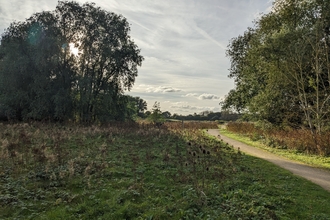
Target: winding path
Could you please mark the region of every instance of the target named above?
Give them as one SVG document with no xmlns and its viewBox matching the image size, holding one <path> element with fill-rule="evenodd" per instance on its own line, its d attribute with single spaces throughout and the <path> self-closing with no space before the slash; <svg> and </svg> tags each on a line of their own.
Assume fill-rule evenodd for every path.
<svg viewBox="0 0 330 220">
<path fill-rule="evenodd" d="M 290 171 L 294 174 L 302 177 L 320 186 L 326 190 L 330 192 L 330 172 L 328 171 L 316 168 L 294 161 L 281 157 L 260 149 L 250 146 L 238 141 L 234 140 L 223 135 L 221 135 L 221 139 L 229 144 L 234 146 L 235 149 L 240 149 L 241 151 L 253 156 L 266 160 L 275 164 L 285 169 Z M 208 129 L 208 134 L 215 136 L 220 139 L 220 133 L 218 129 Z"/>
</svg>

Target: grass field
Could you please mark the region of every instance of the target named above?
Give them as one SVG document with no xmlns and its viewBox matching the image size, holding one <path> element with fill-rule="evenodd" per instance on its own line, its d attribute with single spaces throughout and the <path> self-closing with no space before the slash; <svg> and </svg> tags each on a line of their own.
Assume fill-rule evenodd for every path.
<svg viewBox="0 0 330 220">
<path fill-rule="evenodd" d="M 315 185 L 265 161 L 236 152 L 230 147 L 214 138 L 207 137 L 200 129 L 208 126 L 204 122 L 201 126 L 197 123 L 182 129 L 173 125 L 159 129 L 149 125 L 129 124 L 119 124 L 101 127 L 95 126 L 88 127 L 34 124 L 0 124 L 0 131 L 0 219 L 330 219 L 330 193 Z"/>
</svg>

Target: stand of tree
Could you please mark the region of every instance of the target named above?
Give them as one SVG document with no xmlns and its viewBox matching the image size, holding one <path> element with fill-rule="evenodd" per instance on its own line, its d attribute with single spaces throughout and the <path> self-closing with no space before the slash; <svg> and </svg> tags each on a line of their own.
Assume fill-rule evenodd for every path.
<svg viewBox="0 0 330 220">
<path fill-rule="evenodd" d="M 238 120 L 241 116 L 240 114 L 227 111 L 218 112 L 206 111 L 200 112 L 198 115 L 197 113 L 186 115 L 172 114 L 168 111 L 162 112 L 160 109 L 160 105 L 159 101 L 154 103 L 152 111 L 146 111 L 145 113 L 141 114 L 140 113 L 140 117 L 149 119 L 150 121 L 155 122 L 164 122 L 170 120 L 180 120 L 201 121 L 234 121 Z"/>
<path fill-rule="evenodd" d="M 216 112 L 210 111 L 204 111 L 197 114 L 197 113 L 186 115 L 180 115 L 175 113 L 173 114 L 168 111 L 166 111 L 162 112 L 160 108 L 160 102 L 156 101 L 153 106 L 153 108 L 149 111 L 143 112 L 137 115 L 141 118 L 147 119 L 152 122 L 155 123 L 162 123 L 166 121 L 177 120 L 203 121 L 235 121 L 239 119 L 243 115 L 229 111 Z"/>
<path fill-rule="evenodd" d="M 65 2 L 59 1 L 55 11 L 46 11 L 34 14 L 25 21 L 12 23 L 1 36 L 0 55 L 0 116 L 5 119 L 22 120 L 78 121 L 83 123 L 98 122 L 105 122 L 111 120 L 125 120 L 130 119 L 135 115 L 141 114 L 146 108 L 146 103 L 142 99 L 124 95 L 124 91 L 131 90 L 138 72 L 137 67 L 141 66 L 143 59 L 137 46 L 131 39 L 129 35 L 129 24 L 123 16 L 105 11 L 91 3 L 80 5 L 75 2 Z"/>
<path fill-rule="evenodd" d="M 190 114 L 185 116 L 176 114 L 173 114 L 171 118 L 173 119 L 182 120 L 201 121 L 235 121 L 239 119 L 241 115 L 239 114 L 226 111 L 219 112 L 205 111 L 198 114 L 194 113 L 195 114 Z"/>
<path fill-rule="evenodd" d="M 230 77 L 235 79 L 236 86 L 234 90 L 230 91 L 222 105 L 222 109 L 230 109 L 247 114 L 253 119 L 266 121 L 278 125 L 287 125 L 297 127 L 308 127 L 315 135 L 330 129 L 330 1 L 326 0 L 275 0 L 271 12 L 256 20 L 254 28 L 248 28 L 243 35 L 232 39 L 228 47 L 227 54 L 231 61 Z"/>
</svg>

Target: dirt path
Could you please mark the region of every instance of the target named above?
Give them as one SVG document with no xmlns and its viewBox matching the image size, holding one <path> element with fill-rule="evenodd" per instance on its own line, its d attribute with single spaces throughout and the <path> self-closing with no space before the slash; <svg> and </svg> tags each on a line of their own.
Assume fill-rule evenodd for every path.
<svg viewBox="0 0 330 220">
<path fill-rule="evenodd" d="M 314 183 L 322 187 L 326 190 L 330 192 L 330 172 L 320 169 L 311 167 L 307 165 L 302 164 L 298 162 L 289 160 L 285 158 L 278 156 L 258 148 L 252 147 L 241 142 L 234 140 L 223 135 L 221 135 L 221 139 L 225 142 L 229 143 L 231 145 L 236 149 L 240 148 L 241 151 L 253 156 L 266 160 L 275 164 L 285 169 L 290 171 L 294 174 L 302 177 L 309 180 Z M 220 140 L 220 134 L 218 129 L 209 129 L 208 132 L 209 134 L 218 137 Z"/>
</svg>

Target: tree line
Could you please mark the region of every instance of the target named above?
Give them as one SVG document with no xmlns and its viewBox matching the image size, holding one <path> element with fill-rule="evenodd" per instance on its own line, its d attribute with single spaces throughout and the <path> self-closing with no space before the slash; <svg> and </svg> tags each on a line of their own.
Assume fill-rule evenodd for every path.
<svg viewBox="0 0 330 220">
<path fill-rule="evenodd" d="M 1 36 L 0 55 L 0 115 L 3 119 L 16 120 L 76 121 L 85 123 L 96 122 L 104 122 L 112 120 L 126 120 L 146 110 L 146 102 L 138 97 L 131 97 L 123 93 L 132 88 L 138 73 L 138 68 L 144 59 L 140 54 L 140 50 L 129 35 L 130 29 L 129 24 L 124 16 L 103 10 L 92 3 L 79 4 L 75 2 L 59 1 L 55 11 L 46 11 L 34 14 L 23 22 L 12 22 Z"/>
<path fill-rule="evenodd" d="M 275 0 L 270 12 L 257 19 L 253 28 L 248 28 L 243 35 L 233 38 L 228 46 L 227 55 L 230 59 L 231 64 L 229 77 L 235 80 L 235 89 L 231 90 L 221 104 L 223 109 L 230 109 L 240 113 L 245 113 L 249 119 L 266 121 L 279 126 L 308 127 L 315 135 L 330 129 L 330 18 L 330 0 Z"/>
<path fill-rule="evenodd" d="M 241 116 L 240 114 L 232 112 L 226 111 L 217 112 L 207 111 L 203 111 L 203 112 L 185 115 L 186 116 L 183 115 L 173 114 L 171 118 L 173 119 L 182 120 L 201 121 L 234 121 L 238 120 Z"/>
<path fill-rule="evenodd" d="M 197 114 L 197 113 L 185 115 L 180 115 L 176 113 L 173 114 L 168 111 L 161 111 L 160 104 L 160 103 L 156 101 L 153 106 L 151 110 L 152 111 L 147 111 L 140 114 L 139 113 L 140 118 L 148 119 L 148 120 L 152 122 L 156 122 L 175 121 L 179 120 L 196 121 L 234 121 L 238 120 L 241 116 L 240 114 L 228 111 L 215 112 L 206 110 L 201 112 Z"/>
</svg>

